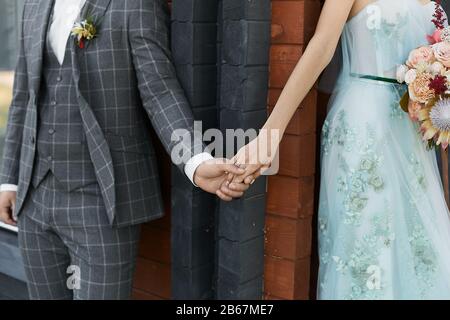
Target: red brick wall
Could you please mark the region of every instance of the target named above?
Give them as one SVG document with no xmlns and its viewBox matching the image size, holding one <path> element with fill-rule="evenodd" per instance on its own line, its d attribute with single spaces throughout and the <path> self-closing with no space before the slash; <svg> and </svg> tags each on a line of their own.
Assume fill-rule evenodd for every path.
<svg viewBox="0 0 450 320">
<path fill-rule="evenodd" d="M 268 191 L 266 229 L 265 288 L 265 299 L 308 299 L 310 293 L 312 226 L 314 211 L 316 162 L 316 142 L 317 138 L 316 121 L 316 108 L 317 94 L 314 89 L 299 107 L 288 129 L 280 148 L 281 164 L 279 175 L 269 178 Z M 301 56 L 307 42 L 313 33 L 320 10 L 320 0 L 272 0 L 272 38 L 268 108 L 272 110 L 290 74 Z"/>
</svg>

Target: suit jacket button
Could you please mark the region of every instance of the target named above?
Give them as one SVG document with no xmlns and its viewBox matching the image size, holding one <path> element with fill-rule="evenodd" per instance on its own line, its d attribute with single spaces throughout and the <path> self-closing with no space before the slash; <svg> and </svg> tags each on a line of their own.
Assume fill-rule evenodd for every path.
<svg viewBox="0 0 450 320">
<path fill-rule="evenodd" d="M 49 162 L 53 161 L 53 157 L 52 156 L 48 156 L 47 159 Z"/>
</svg>

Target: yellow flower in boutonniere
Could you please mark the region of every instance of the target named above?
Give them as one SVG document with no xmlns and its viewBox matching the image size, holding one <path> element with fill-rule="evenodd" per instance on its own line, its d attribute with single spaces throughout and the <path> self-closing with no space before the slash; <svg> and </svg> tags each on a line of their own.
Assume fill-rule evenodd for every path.
<svg viewBox="0 0 450 320">
<path fill-rule="evenodd" d="M 95 21 L 93 17 L 88 17 L 88 18 L 80 22 L 75 23 L 75 24 L 71 31 L 71 35 L 75 37 L 78 47 L 82 49 L 85 48 L 86 42 L 87 41 L 89 41 L 93 39 L 97 36 L 97 27 Z"/>
</svg>

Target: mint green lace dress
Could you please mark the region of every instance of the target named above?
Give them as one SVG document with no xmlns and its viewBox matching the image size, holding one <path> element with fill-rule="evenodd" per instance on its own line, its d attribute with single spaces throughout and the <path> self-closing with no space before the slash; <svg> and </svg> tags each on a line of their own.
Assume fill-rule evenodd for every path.
<svg viewBox="0 0 450 320">
<path fill-rule="evenodd" d="M 330 109 L 322 134 L 322 173 L 319 216 L 320 269 L 318 294 L 320 299 L 450 299 L 450 221 L 434 152 L 427 150 L 418 133 L 418 129 L 400 108 L 398 102 L 405 90 L 403 86 L 380 81 L 362 79 L 359 75 L 368 75 L 394 79 L 397 66 L 405 62 L 410 51 L 420 45 L 427 44 L 426 35 L 432 33 L 434 27 L 431 22 L 435 4 L 421 5 L 418 0 L 380 0 L 372 3 L 347 23 L 341 40 L 343 64 L 340 78 L 330 105 Z"/>
</svg>

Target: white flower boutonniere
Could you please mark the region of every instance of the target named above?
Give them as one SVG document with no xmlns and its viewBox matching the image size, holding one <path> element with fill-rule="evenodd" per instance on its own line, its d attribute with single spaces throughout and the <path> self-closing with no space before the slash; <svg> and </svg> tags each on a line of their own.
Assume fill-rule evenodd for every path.
<svg viewBox="0 0 450 320">
<path fill-rule="evenodd" d="M 84 21 L 76 22 L 71 31 L 71 35 L 75 38 L 77 46 L 81 49 L 85 48 L 87 42 L 97 37 L 98 33 L 98 24 L 94 17 L 90 16 L 83 20 Z"/>
</svg>

